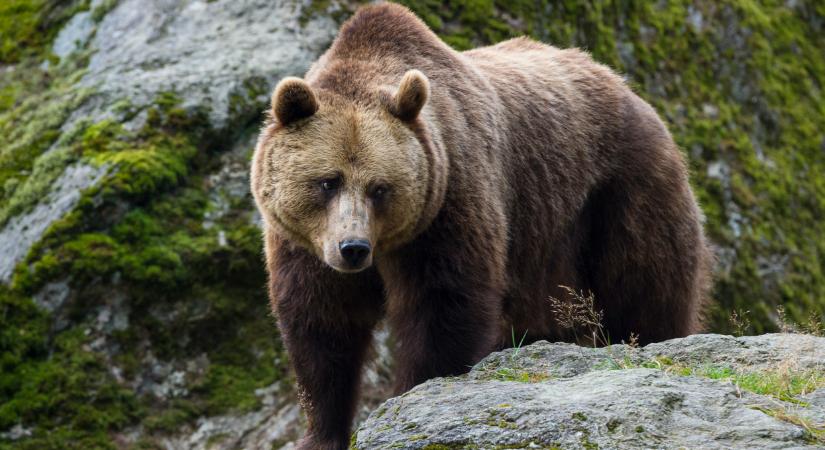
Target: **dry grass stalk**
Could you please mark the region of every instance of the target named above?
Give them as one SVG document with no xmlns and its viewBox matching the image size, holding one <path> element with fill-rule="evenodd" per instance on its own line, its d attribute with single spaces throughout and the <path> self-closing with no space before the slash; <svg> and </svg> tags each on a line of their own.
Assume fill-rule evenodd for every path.
<svg viewBox="0 0 825 450">
<path fill-rule="evenodd" d="M 568 300 L 561 300 L 551 296 L 549 300 L 557 322 L 563 328 L 571 331 L 576 341 L 581 344 L 591 345 L 595 347 L 609 345 L 610 341 L 602 323 L 604 316 L 603 310 L 597 310 L 595 304 L 595 295 L 591 292 L 577 291 L 571 287 L 559 285 L 567 294 Z"/>
</svg>

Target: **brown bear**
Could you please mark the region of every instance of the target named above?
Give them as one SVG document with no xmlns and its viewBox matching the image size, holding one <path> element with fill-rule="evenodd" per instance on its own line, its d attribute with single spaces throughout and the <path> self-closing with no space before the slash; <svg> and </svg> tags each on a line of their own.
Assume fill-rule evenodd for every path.
<svg viewBox="0 0 825 450">
<path fill-rule="evenodd" d="M 620 77 L 579 50 L 557 48 L 522 38 L 464 52 L 453 51 L 407 9 L 390 3 L 363 7 L 342 26 L 337 39 L 303 78 L 284 78 L 273 92 L 271 113 L 257 143 L 251 175 L 252 192 L 262 215 L 272 306 L 293 366 L 308 419 L 308 432 L 300 448 L 346 448 L 357 395 L 360 372 L 376 323 L 385 317 L 395 337 L 396 390 L 400 393 L 429 378 L 463 373 L 489 352 L 506 345 L 512 331 L 529 339 L 570 340 L 555 319 L 549 297 L 564 298 L 563 285 L 593 293 L 611 341 L 618 342 L 636 332 L 642 344 L 687 335 L 699 330 L 701 306 L 707 290 L 710 256 L 702 228 L 702 216 L 689 184 L 685 160 L 656 112 L 629 89 Z"/>
</svg>

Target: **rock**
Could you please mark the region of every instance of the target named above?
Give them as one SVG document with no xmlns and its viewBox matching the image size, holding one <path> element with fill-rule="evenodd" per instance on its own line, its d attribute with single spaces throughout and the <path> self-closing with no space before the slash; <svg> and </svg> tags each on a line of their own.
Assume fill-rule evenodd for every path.
<svg viewBox="0 0 825 450">
<path fill-rule="evenodd" d="M 430 380 L 399 397 L 392 398 L 376 409 L 355 433 L 355 449 L 410 448 L 737 448 L 746 449 L 821 448 L 822 443 L 792 417 L 807 419 L 809 426 L 825 426 L 822 388 L 806 395 L 796 404 L 747 391 L 729 380 L 697 375 L 697 370 L 686 376 L 671 368 L 714 367 L 747 373 L 792 367 L 794 371 L 825 370 L 825 338 L 800 335 L 775 334 L 742 338 L 714 335 L 698 335 L 651 345 L 640 349 L 619 345 L 595 349 L 566 344 L 539 342 L 518 350 L 511 349 L 489 355 L 464 376 Z"/>
<path fill-rule="evenodd" d="M 66 132 L 73 130 L 80 120 L 96 121 L 117 116 L 113 111 L 125 98 L 136 110 L 150 105 L 161 92 L 173 92 L 182 99 L 182 106 L 191 109 L 206 108 L 213 127 L 222 128 L 234 118 L 232 108 L 246 107 L 256 116 L 276 81 L 287 75 L 302 75 L 331 41 L 338 25 L 326 14 L 302 24 L 303 2 L 270 2 L 263 0 L 122 0 L 95 26 L 89 12 L 82 12 L 75 15 L 60 32 L 53 45 L 53 51 L 62 58 L 81 48 L 93 36 L 87 45 L 92 54 L 86 73 L 77 87 L 92 90 L 91 97 L 68 118 L 61 128 Z M 20 262 L 49 226 L 73 208 L 82 191 L 98 181 L 104 170 L 87 165 L 79 164 L 68 168 L 56 182 L 50 197 L 27 213 L 12 218 L 0 232 L 0 282 L 8 282 L 16 264 Z M 141 124 L 130 123 L 129 128 L 134 129 Z M 252 94 L 262 98 L 248 98 Z"/>
<path fill-rule="evenodd" d="M 164 448 L 171 450 L 226 450 L 242 448 L 252 450 L 276 449 L 289 444 L 298 438 L 302 429 L 300 409 L 295 399 L 285 393 L 278 383 L 255 392 L 261 400 L 262 408 L 243 415 L 228 415 L 199 418 L 195 432 L 165 439 L 163 443 Z"/>
<path fill-rule="evenodd" d="M 26 428 L 19 424 L 17 424 L 8 431 L 4 432 L 0 432 L 0 439 L 4 439 L 12 441 L 15 441 L 31 436 L 32 432 L 30 428 Z"/>
<path fill-rule="evenodd" d="M 798 369 L 825 369 L 825 338 L 807 335 L 789 334 L 766 334 L 758 336 L 747 336 L 736 338 L 730 336 L 712 335 L 695 335 L 680 339 L 667 341 L 646 346 L 639 352 L 642 358 L 649 359 L 659 356 L 665 356 L 676 362 L 688 364 L 710 364 L 742 369 L 761 370 L 779 366 L 786 363 L 792 363 Z"/>
<path fill-rule="evenodd" d="M 691 26 L 695 32 L 701 32 L 703 27 L 704 19 L 702 12 L 697 9 L 693 5 L 689 5 L 687 10 L 688 14 L 687 21 Z"/>
<path fill-rule="evenodd" d="M 33 297 L 36 304 L 48 312 L 53 313 L 61 308 L 69 297 L 70 291 L 68 280 L 64 279 L 59 281 L 48 283 L 37 293 Z"/>
<path fill-rule="evenodd" d="M 251 206 L 252 200 L 249 185 L 249 173 L 250 155 L 255 145 L 257 137 L 256 133 L 251 133 L 238 139 L 232 149 L 223 153 L 220 157 L 220 165 L 218 170 L 207 177 L 206 186 L 208 190 L 209 200 L 212 206 L 205 214 L 203 223 L 205 228 L 211 228 L 231 210 L 233 204 L 244 201 Z M 248 220 L 252 223 L 252 217 L 256 209 L 248 208 L 244 213 L 248 216 Z"/>
<path fill-rule="evenodd" d="M 90 38 L 94 30 L 94 23 L 91 12 L 86 11 L 77 14 L 70 19 L 57 36 L 52 46 L 52 52 L 61 59 L 65 58 L 75 51 L 83 48 Z"/>
<path fill-rule="evenodd" d="M 86 189 L 96 184 L 107 171 L 107 167 L 99 167 L 80 163 L 68 167 L 54 183 L 51 192 L 46 199 L 29 211 L 23 214 L 11 218 L 0 231 L 0 261 L 0 282 L 8 282 L 16 265 L 25 257 L 30 247 L 39 240 L 48 227 L 55 221 L 59 219 L 72 209 L 80 198 L 82 190 Z"/>
<path fill-rule="evenodd" d="M 271 88 L 277 80 L 286 75 L 301 75 L 331 41 L 338 26 L 329 16 L 312 19 L 302 26 L 303 2 L 271 2 L 264 0 L 234 0 L 212 1 L 188 0 L 123 0 L 103 18 L 90 45 L 94 52 L 81 85 L 96 88 L 97 95 L 78 116 L 89 114 L 98 118 L 119 100 L 128 99 L 135 107 L 150 104 L 159 92 L 173 91 L 183 99 L 183 107 L 208 107 L 212 124 L 221 129 L 230 118 L 232 96 L 246 96 L 249 82 L 261 83 L 265 102 Z"/>
<path fill-rule="evenodd" d="M 52 44 L 52 52 L 61 59 L 70 55 L 75 51 L 84 47 L 89 40 L 94 30 L 94 20 L 92 20 L 92 13 L 85 11 L 74 15 L 63 28 L 54 40 L 54 44 Z"/>
</svg>

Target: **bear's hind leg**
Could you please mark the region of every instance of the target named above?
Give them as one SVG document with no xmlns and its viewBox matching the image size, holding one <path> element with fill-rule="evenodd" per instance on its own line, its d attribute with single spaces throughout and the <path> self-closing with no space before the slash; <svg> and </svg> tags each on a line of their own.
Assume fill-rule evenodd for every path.
<svg viewBox="0 0 825 450">
<path fill-rule="evenodd" d="M 596 192 L 590 200 L 592 216 L 591 236 L 587 243 L 586 258 L 588 284 L 595 295 L 597 307 L 604 311 L 604 324 L 611 343 L 630 340 L 631 333 L 637 335 L 640 343 L 644 344 L 688 335 L 699 331 L 701 307 L 706 290 L 709 255 L 701 228 L 700 215 L 686 182 L 656 186 L 642 177 L 637 179 L 611 183 Z"/>
</svg>

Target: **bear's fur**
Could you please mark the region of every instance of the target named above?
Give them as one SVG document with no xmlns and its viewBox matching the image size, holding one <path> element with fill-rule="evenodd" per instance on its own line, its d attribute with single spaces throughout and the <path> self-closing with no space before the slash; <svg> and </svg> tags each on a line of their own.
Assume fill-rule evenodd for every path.
<svg viewBox="0 0 825 450">
<path fill-rule="evenodd" d="M 656 112 L 627 87 L 621 78 L 577 49 L 563 50 L 522 38 L 464 52 L 453 51 L 407 9 L 391 4 L 365 6 L 343 25 L 335 42 L 303 78 L 283 79 L 273 95 L 272 113 L 261 134 L 253 161 L 252 190 L 262 215 L 272 305 L 297 378 L 310 426 L 303 448 L 346 448 L 361 369 L 376 323 L 385 317 L 395 336 L 396 390 L 400 393 L 429 378 L 463 373 L 482 357 L 526 332 L 528 339 L 571 340 L 555 320 L 549 297 L 567 298 L 560 285 L 592 292 L 613 343 L 637 334 L 642 344 L 686 335 L 698 331 L 711 259 L 702 229 L 702 216 L 689 185 L 684 159 Z M 372 252 L 355 267 L 342 258 L 344 241 L 356 238 Z"/>
</svg>

